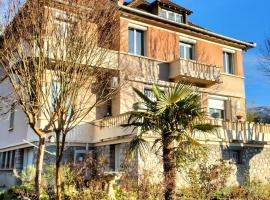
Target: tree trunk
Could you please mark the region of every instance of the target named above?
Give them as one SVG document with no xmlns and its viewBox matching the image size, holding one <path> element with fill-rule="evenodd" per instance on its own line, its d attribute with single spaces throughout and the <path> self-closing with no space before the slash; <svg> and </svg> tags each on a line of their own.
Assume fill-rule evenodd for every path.
<svg viewBox="0 0 270 200">
<path fill-rule="evenodd" d="M 35 189 L 38 196 L 38 199 L 40 199 L 41 188 L 41 184 L 42 172 L 44 156 L 45 148 L 45 137 L 41 136 L 40 138 L 39 136 L 39 146 L 37 156 L 36 166 L 35 183 Z"/>
<path fill-rule="evenodd" d="M 61 163 L 63 156 L 65 143 L 66 135 L 64 134 L 62 134 L 62 140 L 60 143 L 60 138 L 61 134 L 60 133 L 56 133 L 56 167 L 55 176 L 56 194 L 56 200 L 62 200 L 61 182 Z"/>
<path fill-rule="evenodd" d="M 61 185 L 61 161 L 59 162 L 57 158 L 56 165 L 55 181 L 56 189 L 56 200 L 62 200 Z"/>
<path fill-rule="evenodd" d="M 164 175 L 165 193 L 165 200 L 175 200 L 176 198 L 176 168 L 175 159 L 172 151 L 170 148 L 170 144 L 167 139 L 165 139 L 163 145 L 163 165 Z"/>
</svg>

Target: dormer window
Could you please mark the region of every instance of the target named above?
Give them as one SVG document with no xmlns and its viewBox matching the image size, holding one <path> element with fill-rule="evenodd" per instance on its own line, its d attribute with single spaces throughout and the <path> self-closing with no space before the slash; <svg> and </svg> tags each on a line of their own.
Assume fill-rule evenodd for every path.
<svg viewBox="0 0 270 200">
<path fill-rule="evenodd" d="M 167 10 L 161 9 L 160 13 L 160 17 L 162 17 L 170 20 L 173 21 L 181 23 L 183 23 L 183 16 L 180 14 L 172 12 Z"/>
</svg>

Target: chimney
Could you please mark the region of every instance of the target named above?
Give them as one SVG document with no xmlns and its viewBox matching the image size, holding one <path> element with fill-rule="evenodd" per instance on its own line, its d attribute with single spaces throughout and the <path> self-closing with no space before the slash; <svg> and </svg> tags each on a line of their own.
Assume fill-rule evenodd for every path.
<svg viewBox="0 0 270 200">
<path fill-rule="evenodd" d="M 125 0 L 118 0 L 118 3 L 124 4 Z"/>
</svg>

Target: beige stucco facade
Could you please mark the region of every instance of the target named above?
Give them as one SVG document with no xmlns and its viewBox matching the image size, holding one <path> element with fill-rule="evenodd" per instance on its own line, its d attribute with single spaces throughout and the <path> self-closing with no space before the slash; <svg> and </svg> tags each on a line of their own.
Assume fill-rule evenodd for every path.
<svg viewBox="0 0 270 200">
<path fill-rule="evenodd" d="M 191 82 L 201 94 L 202 105 L 211 123 L 218 123 L 220 127 L 215 135 L 204 135 L 197 133 L 197 139 L 206 146 L 224 146 L 232 144 L 236 146 L 263 147 L 269 150 L 270 130 L 268 126 L 259 127 L 246 123 L 246 107 L 245 82 L 243 60 L 243 52 L 255 45 L 230 38 L 187 24 L 189 17 L 185 14 L 185 23 L 172 23 L 153 14 L 133 8 L 119 4 L 121 13 L 115 31 L 119 31 L 119 37 L 114 41 L 113 50 L 108 54 L 108 58 L 102 67 L 115 69 L 119 71 L 118 81 L 121 86 L 120 90 L 111 100 L 111 116 L 107 116 L 108 111 L 106 106 L 101 106 L 93 109 L 89 116 L 72 131 L 67 138 L 68 145 L 81 146 L 87 146 L 96 147 L 126 143 L 130 141 L 132 137 L 139 130 L 123 129 L 120 125 L 126 122 L 128 117 L 128 112 L 132 111 L 133 104 L 141 100 L 132 89 L 134 87 L 142 91 L 150 87 L 154 84 L 164 88 L 174 84 L 179 80 Z M 13 130 L 9 130 L 9 115 L 7 114 L 5 119 L 0 119 L 0 152 L 5 152 L 16 149 L 24 149 L 37 141 L 36 136 L 27 124 L 27 119 L 18 106 L 16 110 Z M 143 30 L 143 37 L 144 55 L 139 55 L 129 52 L 129 28 Z M 191 43 L 193 57 L 190 61 L 180 58 L 180 42 Z M 220 119 L 214 119 L 210 113 L 211 103 L 210 99 L 218 100 L 222 105 L 218 109 L 222 110 L 224 114 Z M 230 52 L 233 56 L 234 74 L 226 73 L 224 66 L 224 52 Z M 8 83 L 8 78 L 0 84 L 0 93 L 11 91 L 12 87 Z M 139 168 L 144 169 L 149 161 L 153 163 L 150 159 L 146 162 L 138 161 Z M 0 183 L 1 181 L 1 173 L 8 171 L 10 173 L 12 169 L 0 169 Z M 45 125 L 46 121 L 41 117 L 40 123 Z M 152 142 L 155 135 L 146 139 Z"/>
</svg>

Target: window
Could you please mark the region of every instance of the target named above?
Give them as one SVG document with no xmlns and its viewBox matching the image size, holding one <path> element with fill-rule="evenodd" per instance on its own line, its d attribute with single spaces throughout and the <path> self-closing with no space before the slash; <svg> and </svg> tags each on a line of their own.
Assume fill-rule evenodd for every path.
<svg viewBox="0 0 270 200">
<path fill-rule="evenodd" d="M 54 27 L 56 31 L 55 33 L 57 34 L 55 36 L 58 38 L 66 38 L 68 37 L 68 33 L 70 28 L 70 24 L 64 21 L 56 20 L 54 22 Z"/>
<path fill-rule="evenodd" d="M 52 81 L 51 86 L 51 111 L 54 112 L 55 112 L 55 111 L 57 104 L 61 103 L 60 102 L 61 96 L 61 86 L 60 82 L 56 81 Z"/>
<path fill-rule="evenodd" d="M 14 126 L 15 112 L 15 104 L 12 104 L 11 106 L 9 120 L 9 130 L 13 130 Z"/>
<path fill-rule="evenodd" d="M 121 159 L 120 148 L 120 144 L 114 144 L 110 145 L 110 162 L 109 164 L 110 170 L 118 172 L 121 168 L 121 162 L 120 157 Z"/>
<path fill-rule="evenodd" d="M 229 150 L 229 154 L 230 160 L 234 161 L 236 164 L 242 164 L 242 151 L 240 150 Z"/>
<path fill-rule="evenodd" d="M 154 96 L 154 91 L 153 93 L 152 88 L 146 87 L 144 90 L 144 95 L 146 95 L 150 100 L 155 101 L 157 100 L 155 94 Z"/>
<path fill-rule="evenodd" d="M 83 162 L 86 158 L 86 150 L 75 150 L 74 158 L 74 162 Z"/>
<path fill-rule="evenodd" d="M 193 56 L 194 52 L 193 54 L 194 50 L 194 45 L 192 44 L 181 42 L 180 45 L 180 58 L 187 60 L 191 60 L 194 59 L 194 54 Z"/>
<path fill-rule="evenodd" d="M 160 13 L 159 15 L 164 18 L 168 19 L 172 21 L 175 21 L 181 23 L 183 22 L 183 18 L 181 14 L 175 13 L 167 10 L 161 9 Z"/>
<path fill-rule="evenodd" d="M 3 152 L 0 154 L 0 169 L 8 170 L 12 170 L 15 166 L 15 150 L 11 151 Z"/>
<path fill-rule="evenodd" d="M 182 15 L 176 14 L 176 22 L 182 23 L 183 21 Z"/>
<path fill-rule="evenodd" d="M 135 54 L 138 55 L 145 55 L 145 46 L 144 31 L 137 29 L 133 28 L 129 28 L 129 53 Z"/>
<path fill-rule="evenodd" d="M 164 18 L 167 18 L 167 11 L 162 9 L 160 12 L 160 16 Z"/>
<path fill-rule="evenodd" d="M 208 101 L 209 113 L 210 116 L 214 118 L 225 119 L 225 100 L 219 99 L 210 98 Z"/>
<path fill-rule="evenodd" d="M 224 69 L 225 73 L 232 74 L 234 74 L 234 55 L 233 53 L 224 51 L 223 53 L 224 61 Z"/>
<path fill-rule="evenodd" d="M 169 20 L 175 21 L 175 13 L 171 12 L 169 12 L 168 17 Z"/>
</svg>

